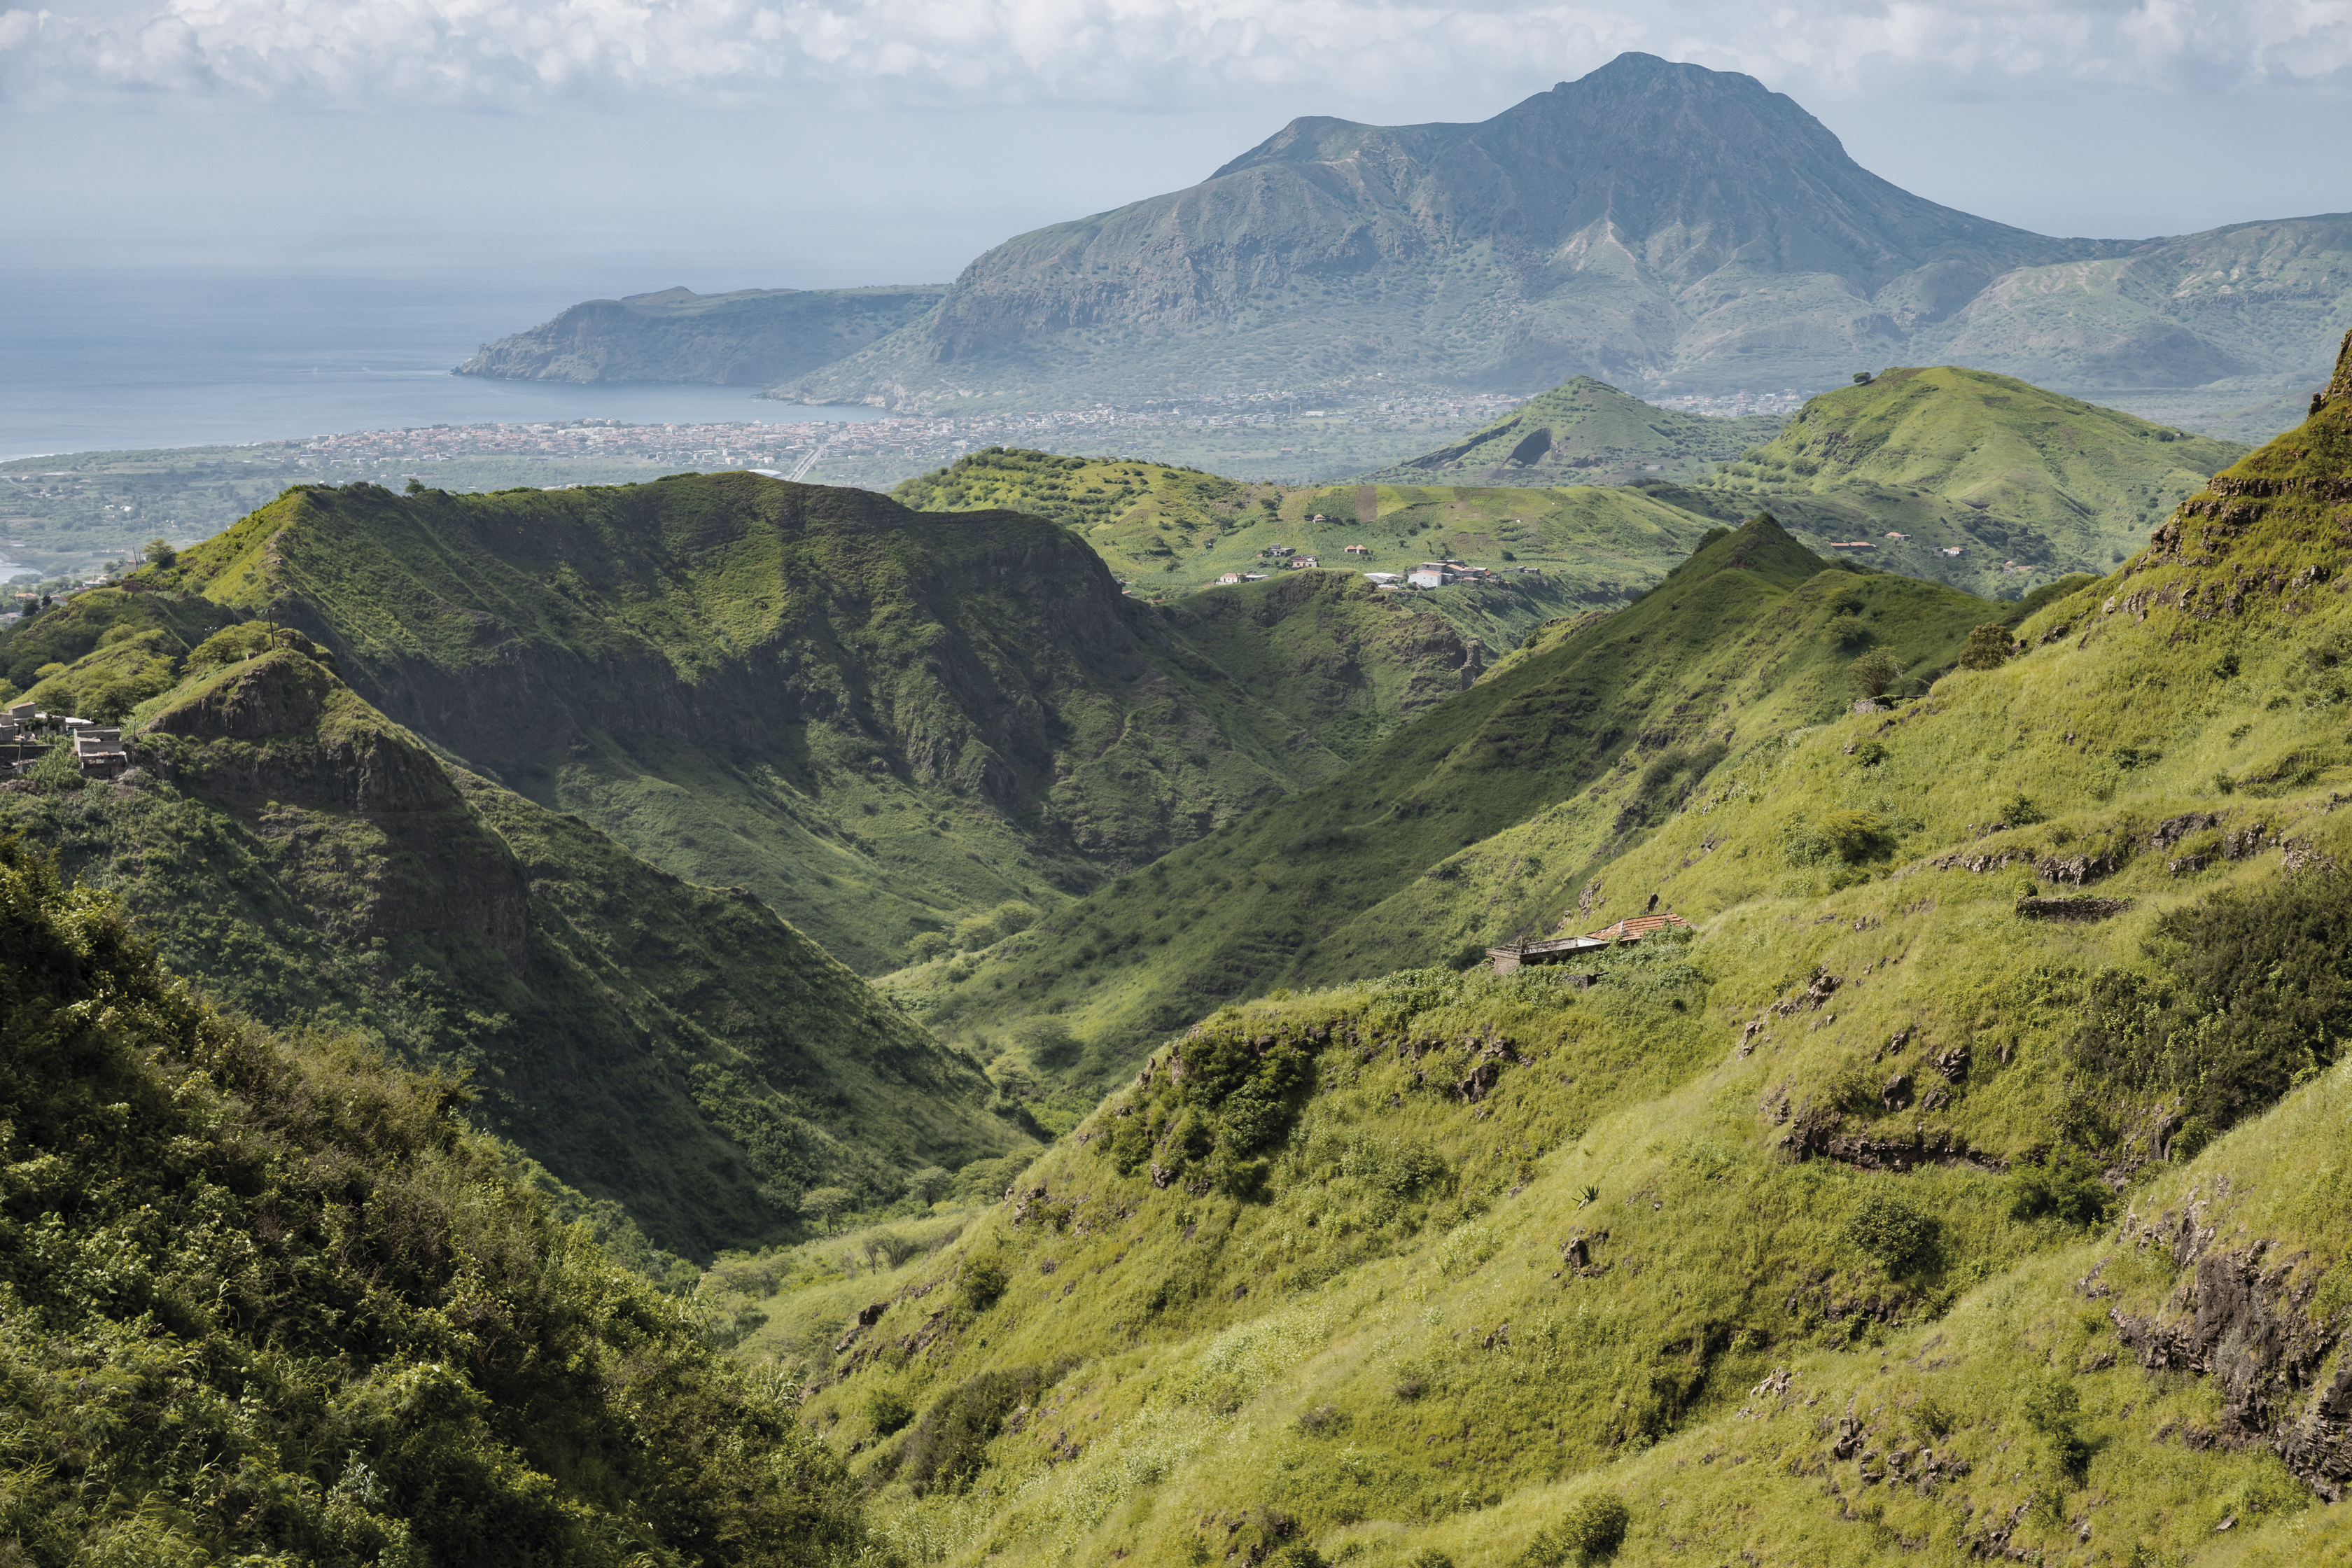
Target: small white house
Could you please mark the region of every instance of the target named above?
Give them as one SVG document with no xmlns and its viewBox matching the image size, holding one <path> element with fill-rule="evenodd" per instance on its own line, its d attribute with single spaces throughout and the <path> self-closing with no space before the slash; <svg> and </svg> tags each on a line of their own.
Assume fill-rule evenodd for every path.
<svg viewBox="0 0 2352 1568">
<path fill-rule="evenodd" d="M 1441 568 L 1427 565 L 1415 568 L 1406 575 L 1407 582 L 1415 587 L 1434 589 L 1441 586 L 1450 580 L 1450 574 Z"/>
</svg>

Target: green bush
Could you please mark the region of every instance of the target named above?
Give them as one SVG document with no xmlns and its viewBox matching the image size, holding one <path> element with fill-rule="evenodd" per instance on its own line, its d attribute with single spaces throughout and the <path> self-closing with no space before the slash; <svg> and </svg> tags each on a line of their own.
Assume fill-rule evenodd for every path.
<svg viewBox="0 0 2352 1568">
<path fill-rule="evenodd" d="M 83 788 L 84 781 L 70 741 L 60 741 L 32 764 L 26 776 L 44 789 L 70 791 Z"/>
<path fill-rule="evenodd" d="M 1009 1286 L 1010 1276 L 1002 1262 L 991 1256 L 971 1259 L 964 1268 L 960 1287 L 960 1300 L 966 1309 L 974 1313 L 985 1313 L 1000 1300 Z"/>
<path fill-rule="evenodd" d="M 1621 1498 L 1612 1491 L 1592 1493 L 1576 1501 L 1555 1527 L 1538 1531 L 1516 1561 L 1526 1568 L 1560 1568 L 1567 1564 L 1593 1564 L 1610 1560 L 1622 1543 L 1630 1521 L 1630 1513 Z"/>
<path fill-rule="evenodd" d="M 2352 974 L 2340 959 L 2352 937 L 2352 875 L 2310 872 L 2249 890 L 2225 890 L 2158 919 L 2146 949 L 2163 967 L 2157 976 L 2117 967 L 2095 975 L 2069 1052 L 2074 1066 L 2141 1095 L 2182 1097 L 2189 1115 L 2218 1131 L 2273 1102 L 2291 1087 L 2333 1062 L 2352 1029 Z"/>
<path fill-rule="evenodd" d="M 2078 1226 L 2101 1223 L 2114 1206 L 2115 1194 L 2100 1178 L 2099 1166 L 2092 1161 L 2077 1155 L 2056 1157 L 2040 1165 L 2021 1164 L 2011 1176 L 2011 1217 L 2024 1221 L 2047 1216 Z"/>
<path fill-rule="evenodd" d="M 903 1429 L 913 1418 L 913 1410 L 901 1394 L 888 1388 L 877 1388 L 868 1394 L 866 1403 L 866 1414 L 877 1433 L 887 1436 Z"/>
<path fill-rule="evenodd" d="M 1935 1218 L 1918 1210 L 1906 1198 L 1874 1186 L 1866 1191 L 1849 1216 L 1843 1232 L 1847 1241 L 1893 1276 L 1903 1274 L 1927 1262 L 1935 1251 L 1939 1227 Z"/>
<path fill-rule="evenodd" d="M 928 1410 L 908 1441 L 898 1471 L 919 1497 L 933 1490 L 956 1490 L 968 1484 L 984 1462 L 987 1445 L 998 1435 L 1007 1415 L 1022 1404 L 1033 1401 L 1047 1382 L 1045 1369 L 1035 1367 L 984 1372 L 950 1391 Z"/>
<path fill-rule="evenodd" d="M 1998 623 L 1989 623 L 1974 627 L 1959 658 L 1958 668 L 1968 670 L 1986 670 L 1999 668 L 2011 656 L 2012 641 L 2009 628 Z"/>
</svg>

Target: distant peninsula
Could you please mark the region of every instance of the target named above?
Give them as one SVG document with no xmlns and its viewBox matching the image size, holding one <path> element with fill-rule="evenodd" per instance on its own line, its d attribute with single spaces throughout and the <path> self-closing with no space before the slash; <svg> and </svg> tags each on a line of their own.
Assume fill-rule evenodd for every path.
<svg viewBox="0 0 2352 1568">
<path fill-rule="evenodd" d="M 581 383 L 633 382 L 760 386 L 807 374 L 858 351 L 932 310 L 948 290 L 945 285 L 893 286 L 838 289 L 753 289 L 702 296 L 684 287 L 574 305 L 543 324 L 486 345 L 454 373 L 494 378 Z"/>
</svg>

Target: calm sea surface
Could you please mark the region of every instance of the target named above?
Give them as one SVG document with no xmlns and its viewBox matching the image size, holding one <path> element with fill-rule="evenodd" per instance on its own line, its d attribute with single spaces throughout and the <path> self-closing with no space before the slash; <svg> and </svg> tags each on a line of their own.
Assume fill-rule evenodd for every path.
<svg viewBox="0 0 2352 1568">
<path fill-rule="evenodd" d="M 640 384 L 593 386 L 492 381 L 447 374 L 484 342 L 541 322 L 583 297 L 664 286 L 659 280 L 604 288 L 412 278 L 381 279 L 130 270 L 62 272 L 0 269 L 0 459 L 64 452 L 262 441 L 354 430 L 431 425 L 609 417 L 635 423 L 873 418 L 877 411 L 861 407 L 813 408 L 753 399 L 747 389 Z"/>
</svg>

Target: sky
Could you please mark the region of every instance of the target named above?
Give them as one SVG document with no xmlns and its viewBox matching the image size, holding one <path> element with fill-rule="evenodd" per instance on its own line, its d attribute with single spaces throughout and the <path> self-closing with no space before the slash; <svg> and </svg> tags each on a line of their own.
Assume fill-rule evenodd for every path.
<svg viewBox="0 0 2352 1568">
<path fill-rule="evenodd" d="M 1190 184 L 1302 113 L 1390 123 L 1479 120 L 1632 48 L 1755 76 L 1817 114 L 1864 166 L 1926 197 L 2043 233 L 2135 237 L 2352 206 L 2339 153 L 2352 127 L 2352 0 L 1850 0 L 1775 8 L 1769 0 L 1667 0 L 1576 5 L 1325 0 L 60 0 L 43 10 L 0 4 L 0 268 L 211 268 L 530 278 L 564 300 L 683 284 L 700 289 L 947 280 L 982 249 L 1017 232 Z"/>
</svg>

